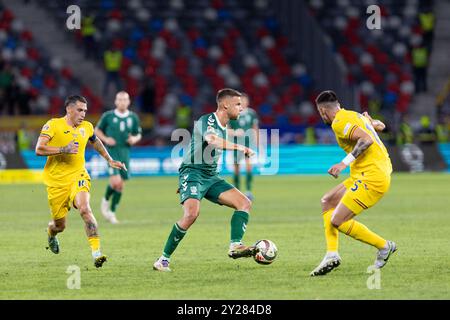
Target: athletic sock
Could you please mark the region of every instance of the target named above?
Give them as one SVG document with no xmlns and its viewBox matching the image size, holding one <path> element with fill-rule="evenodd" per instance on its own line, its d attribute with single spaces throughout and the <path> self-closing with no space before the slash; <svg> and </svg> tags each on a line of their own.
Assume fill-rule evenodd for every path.
<svg viewBox="0 0 450 320">
<path fill-rule="evenodd" d="M 231 242 L 241 242 L 242 239 L 246 230 L 249 218 L 249 214 L 247 212 L 241 211 L 235 211 L 231 219 Z"/>
<path fill-rule="evenodd" d="M 240 190 L 240 175 L 238 174 L 234 174 L 233 178 L 234 184 L 235 187 Z"/>
<path fill-rule="evenodd" d="M 381 249 L 385 248 L 387 241 L 375 233 L 370 230 L 363 224 L 353 219 L 352 219 L 340 225 L 338 229 L 343 233 L 355 239 L 373 246 L 377 248 L 377 249 Z"/>
<path fill-rule="evenodd" d="M 122 192 L 114 191 L 113 195 L 112 196 L 111 206 L 110 207 L 111 211 L 115 213 L 116 212 L 116 208 L 120 201 L 122 194 Z"/>
<path fill-rule="evenodd" d="M 92 237 L 88 237 L 88 241 L 91 248 L 92 252 L 99 251 L 100 249 L 100 241 L 99 236 L 94 236 Z"/>
<path fill-rule="evenodd" d="M 331 218 L 335 208 L 333 208 L 323 212 L 323 214 L 324 228 L 327 247 L 327 252 L 337 252 L 338 250 L 338 242 L 339 232 L 331 223 Z"/>
<path fill-rule="evenodd" d="M 108 185 L 106 189 L 105 196 L 104 196 L 107 201 L 108 201 L 115 191 L 108 183 Z"/>
<path fill-rule="evenodd" d="M 253 173 L 251 172 L 247 172 L 246 177 L 246 187 L 248 191 L 251 191 L 252 187 Z"/>
<path fill-rule="evenodd" d="M 169 236 L 167 240 L 164 248 L 163 255 L 164 257 L 169 258 L 173 253 L 185 235 L 187 231 L 179 227 L 177 223 L 175 223 Z"/>
</svg>

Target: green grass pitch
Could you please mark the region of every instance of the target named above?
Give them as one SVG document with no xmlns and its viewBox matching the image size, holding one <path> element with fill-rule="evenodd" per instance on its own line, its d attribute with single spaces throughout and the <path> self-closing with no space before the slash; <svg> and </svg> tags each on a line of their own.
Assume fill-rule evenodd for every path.
<svg viewBox="0 0 450 320">
<path fill-rule="evenodd" d="M 75 211 L 70 211 L 66 230 L 60 236 L 61 252 L 58 256 L 45 249 L 46 241 L 45 230 L 49 217 L 44 185 L 0 185 L 0 299 L 286 299 L 450 299 L 449 205 L 450 174 L 394 174 L 390 191 L 376 206 L 362 213 L 357 219 L 379 234 L 396 242 L 399 249 L 380 273 L 380 289 L 369 290 L 366 283 L 371 275 L 367 271 L 375 256 L 377 250 L 340 234 L 340 253 L 343 260 L 339 268 L 325 277 L 309 278 L 309 273 L 321 260 L 326 250 L 320 208 L 320 197 L 344 178 L 336 180 L 328 176 L 294 176 L 256 177 L 254 185 L 255 202 L 244 240 L 248 244 L 262 238 L 272 239 L 278 246 L 279 256 L 272 265 L 262 266 L 249 259 L 231 260 L 227 255 L 232 210 L 203 201 L 200 216 L 172 256 L 171 273 L 160 273 L 152 270 L 152 263 L 159 256 L 172 226 L 182 214 L 176 193 L 177 178 L 133 178 L 126 186 L 118 214 L 122 224 L 113 226 L 105 222 L 99 211 L 99 204 L 108 180 L 93 180 L 91 205 L 99 223 L 103 252 L 108 255 L 109 261 L 99 270 L 93 266 L 81 219 Z M 80 266 L 81 274 L 81 289 L 68 289 L 66 284 L 69 276 L 66 269 L 72 265 Z"/>
</svg>

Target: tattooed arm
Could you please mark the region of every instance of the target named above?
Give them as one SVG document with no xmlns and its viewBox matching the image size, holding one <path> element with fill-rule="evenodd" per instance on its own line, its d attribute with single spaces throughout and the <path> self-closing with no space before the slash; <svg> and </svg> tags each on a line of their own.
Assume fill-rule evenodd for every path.
<svg viewBox="0 0 450 320">
<path fill-rule="evenodd" d="M 96 151 L 107 161 L 110 167 L 127 171 L 126 167 L 122 162 L 113 160 L 111 156 L 110 156 L 108 152 L 99 138 L 95 136 L 94 136 L 89 139 L 89 140 L 93 146 Z"/>
<path fill-rule="evenodd" d="M 357 127 L 354 132 L 350 138 L 353 141 L 357 141 L 352 151 L 339 163 L 332 166 L 327 172 L 335 178 L 339 176 L 340 172 L 346 168 L 349 164 L 355 160 L 366 150 L 372 145 L 373 141 L 372 137 L 363 130 Z"/>
</svg>

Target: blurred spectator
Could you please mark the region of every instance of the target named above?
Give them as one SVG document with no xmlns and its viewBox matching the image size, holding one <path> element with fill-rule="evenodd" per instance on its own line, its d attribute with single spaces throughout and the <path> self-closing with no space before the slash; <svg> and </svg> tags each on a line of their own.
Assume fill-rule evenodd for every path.
<svg viewBox="0 0 450 320">
<path fill-rule="evenodd" d="M 407 119 L 406 115 L 402 120 L 399 131 L 397 134 L 397 145 L 400 145 L 409 144 L 413 143 L 414 137 L 413 131 L 407 120 Z"/>
<path fill-rule="evenodd" d="M 304 144 L 311 145 L 315 145 L 317 142 L 316 138 L 315 129 L 314 127 L 307 127 L 305 131 L 305 135 Z"/>
<path fill-rule="evenodd" d="M 412 50 L 412 62 L 414 70 L 415 84 L 416 93 L 425 92 L 427 91 L 427 77 L 428 55 L 429 53 L 427 47 L 420 43 L 417 43 Z"/>
<path fill-rule="evenodd" d="M 436 133 L 433 127 L 432 127 L 430 118 L 427 116 L 422 116 L 420 120 L 421 127 L 420 128 L 418 132 L 418 139 L 419 143 L 424 144 L 432 144 L 436 142 Z"/>
<path fill-rule="evenodd" d="M 27 130 L 27 126 L 26 122 L 22 121 L 21 126 L 18 130 L 16 134 L 16 137 L 17 147 L 19 151 L 22 151 L 31 149 L 32 144 L 33 140 L 33 136 L 31 132 L 32 131 Z"/>
<path fill-rule="evenodd" d="M 435 18 L 434 14 L 431 9 L 431 7 L 428 7 L 422 11 L 419 15 L 419 19 L 421 28 L 423 30 L 423 34 L 424 44 L 428 49 L 431 53 L 434 32 L 434 28 Z"/>
<path fill-rule="evenodd" d="M 179 105 L 179 106 L 176 111 L 176 126 L 177 128 L 190 129 L 192 122 L 192 112 L 191 108 L 187 105 Z"/>
<path fill-rule="evenodd" d="M 81 23 L 81 32 L 83 39 L 85 55 L 87 59 L 91 57 L 95 59 L 97 50 L 95 37 L 96 29 L 94 23 L 95 18 L 93 14 L 91 14 L 83 16 Z"/>
<path fill-rule="evenodd" d="M 106 73 L 106 77 L 103 90 L 103 96 L 106 97 L 109 91 L 109 87 L 111 83 L 115 84 L 117 92 L 122 90 L 122 86 L 119 72 L 121 68 L 122 64 L 122 52 L 115 47 L 112 48 L 104 52 L 104 65 Z"/>
</svg>

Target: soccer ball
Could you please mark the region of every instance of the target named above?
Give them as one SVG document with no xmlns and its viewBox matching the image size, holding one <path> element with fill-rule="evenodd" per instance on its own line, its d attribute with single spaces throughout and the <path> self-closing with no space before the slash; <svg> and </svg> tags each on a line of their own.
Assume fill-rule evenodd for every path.
<svg viewBox="0 0 450 320">
<path fill-rule="evenodd" d="M 255 245 L 258 250 L 259 251 L 255 254 L 254 259 L 257 263 L 267 265 L 272 263 L 275 259 L 278 251 L 276 246 L 275 243 L 270 240 L 264 239 L 262 240 L 258 240 L 255 244 Z"/>
</svg>

